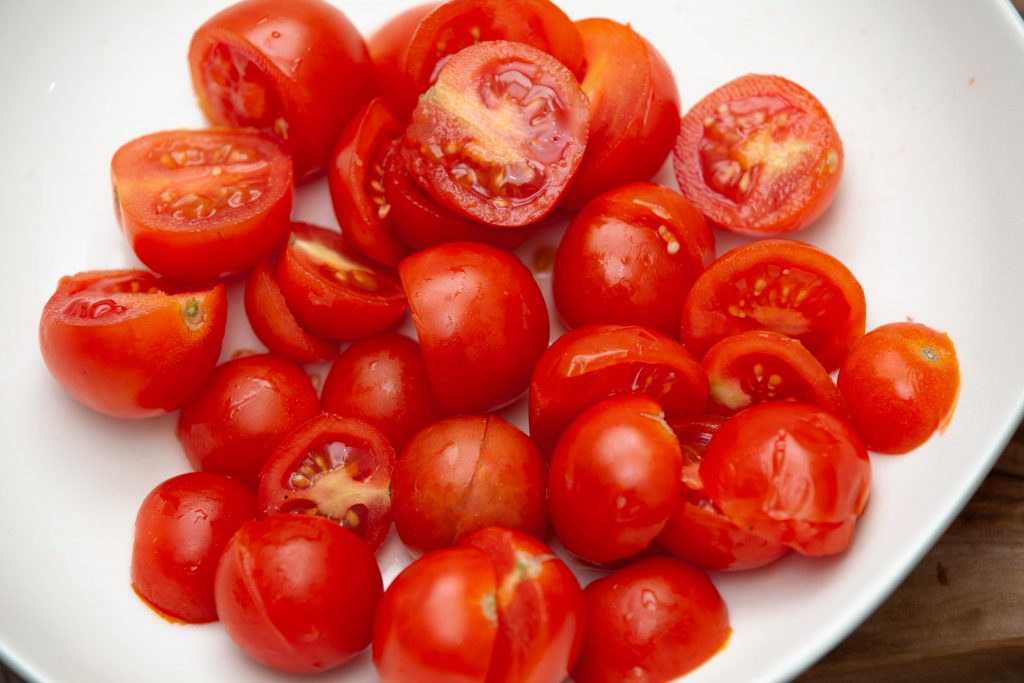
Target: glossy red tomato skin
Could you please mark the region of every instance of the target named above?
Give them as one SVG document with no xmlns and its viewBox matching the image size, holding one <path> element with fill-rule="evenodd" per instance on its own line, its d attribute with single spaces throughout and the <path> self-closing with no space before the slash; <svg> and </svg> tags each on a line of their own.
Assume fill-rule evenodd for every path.
<svg viewBox="0 0 1024 683">
<path fill-rule="evenodd" d="M 382 683 L 485 683 L 499 625 L 496 604 L 496 580 L 493 562 L 487 554 L 475 548 L 459 546 L 428 553 L 404 569 L 389 586 L 380 602 L 373 628 L 373 662 Z"/>
<path fill-rule="evenodd" d="M 530 435 L 543 453 L 550 454 L 568 424 L 586 409 L 604 398 L 627 394 L 647 395 L 658 400 L 667 416 L 703 413 L 708 393 L 707 377 L 697 362 L 678 342 L 655 331 L 636 326 L 594 325 L 573 330 L 562 335 L 544 353 L 537 363 L 530 383 L 529 406 Z"/>
<path fill-rule="evenodd" d="M 310 674 L 340 666 L 369 645 L 374 615 L 384 588 L 376 560 L 365 544 L 351 532 L 329 521 L 307 516 L 282 515 L 258 519 L 245 524 L 230 541 L 218 565 L 215 584 L 216 610 L 229 636 L 251 657 L 276 670 Z"/>
<path fill-rule="evenodd" d="M 414 34 L 424 17 L 439 6 L 439 2 L 428 2 L 407 9 L 394 16 L 390 20 L 375 31 L 367 40 L 367 47 L 375 68 L 375 79 L 378 84 L 377 90 L 387 100 L 388 104 L 402 120 L 406 120 L 414 107 L 420 93 L 405 67 L 405 55 Z"/>
<path fill-rule="evenodd" d="M 268 137 L 254 130 L 165 130 L 140 137 L 122 145 L 111 159 L 111 173 L 117 216 L 129 245 L 144 265 L 161 274 L 181 280 L 208 281 L 250 269 L 280 245 L 287 233 L 292 203 L 292 164 L 284 149 Z"/>
<path fill-rule="evenodd" d="M 442 245 L 416 253 L 399 263 L 399 274 L 406 293 L 429 376 L 442 414 L 469 414 L 487 412 L 515 400 L 528 386 L 533 368 L 549 340 L 549 320 L 543 295 L 529 270 L 512 254 L 480 243 L 459 242 Z"/>
<path fill-rule="evenodd" d="M 588 617 L 584 647 L 573 673 L 573 680 L 579 683 L 619 683 L 626 681 L 656 682 L 674 680 L 704 663 L 724 647 L 731 632 L 727 608 L 717 590 L 705 573 L 682 562 L 668 558 L 651 558 L 637 563 L 591 583 L 584 591 Z"/>
<path fill-rule="evenodd" d="M 288 148 L 294 160 L 296 177 L 302 179 L 322 170 L 341 131 L 351 116 L 371 98 L 374 89 L 372 64 L 360 33 L 339 9 L 319 0 L 244 0 L 222 10 L 204 23 L 193 35 L 188 54 L 194 91 L 207 118 L 216 125 L 256 127 L 279 138 Z M 242 89 L 237 88 L 239 76 L 246 80 Z"/>
<path fill-rule="evenodd" d="M 254 518 L 257 514 L 255 495 L 243 485 L 224 476 L 207 473 L 187 473 L 162 482 L 147 495 L 140 506 L 136 519 L 131 565 L 132 587 L 146 602 L 167 617 L 189 623 L 204 623 L 218 620 L 214 599 L 214 580 L 217 563 L 227 543 L 244 522 Z"/>
<path fill-rule="evenodd" d="M 418 343 L 406 337 L 391 332 L 353 343 L 335 361 L 326 378 L 321 395 L 321 404 L 325 412 L 361 419 L 386 434 L 397 454 L 414 434 L 438 418 L 435 401 L 424 361 Z"/>
<path fill-rule="evenodd" d="M 867 504 L 871 480 L 871 465 L 861 437 L 845 421 L 818 407 L 799 403 L 779 402 L 756 405 L 732 417 L 720 428 L 708 447 L 700 466 L 700 477 L 709 496 L 732 522 L 768 540 L 782 543 L 805 555 L 815 556 L 832 555 L 844 551 L 851 541 L 857 520 Z"/>
<path fill-rule="evenodd" d="M 231 360 L 217 367 L 202 390 L 182 408 L 177 425 L 177 435 L 192 466 L 197 470 L 227 475 L 255 490 L 261 469 L 280 441 L 297 426 L 320 413 L 320 403 L 310 380 L 303 370 L 289 362 L 271 355 L 254 355 Z"/>
<path fill-rule="evenodd" d="M 676 191 L 651 183 L 632 183 L 607 192 L 594 199 L 573 220 L 560 242 L 555 259 L 552 284 L 555 304 L 563 320 L 571 327 L 598 324 L 641 325 L 672 336 L 678 333 L 680 312 L 687 293 L 698 276 L 714 260 L 715 240 L 702 215 Z"/>
<path fill-rule="evenodd" d="M 200 390 L 218 361 L 226 323 L 227 301 L 223 284 L 204 290 L 188 291 L 141 270 L 91 271 L 63 277 L 42 311 L 39 329 L 40 350 L 49 372 L 73 398 L 91 409 L 110 416 L 129 419 L 153 417 L 179 408 Z"/>
<path fill-rule="evenodd" d="M 414 436 L 399 456 L 392 484 L 393 510 L 396 529 L 403 542 L 414 550 L 427 551 L 454 545 L 465 535 L 483 527 L 495 525 L 518 530 L 536 537 L 543 537 L 547 529 L 547 508 L 545 500 L 546 467 L 543 458 L 530 439 L 515 427 L 495 415 L 464 415 L 444 419 L 429 426 Z"/>
<path fill-rule="evenodd" d="M 720 87 L 696 104 L 683 118 L 674 153 L 675 173 L 682 191 L 713 224 L 737 232 L 761 237 L 789 233 L 803 229 L 823 213 L 836 194 L 843 169 L 844 153 L 839 134 L 823 105 L 812 94 L 800 86 L 780 76 L 749 74 Z"/>
<path fill-rule="evenodd" d="M 590 103 L 590 133 L 585 154 L 579 170 L 563 199 L 563 206 L 578 209 L 601 193 L 631 182 L 647 180 L 655 175 L 665 161 L 678 136 L 680 121 L 680 102 L 674 75 L 664 58 L 652 45 L 629 26 L 605 18 L 593 18 L 575 22 L 582 38 L 587 68 L 580 84 Z"/>
<path fill-rule="evenodd" d="M 959 364 L 953 343 L 948 335 L 918 323 L 889 323 L 869 332 L 854 345 L 840 369 L 838 383 L 853 424 L 869 449 L 885 454 L 904 454 L 927 441 L 936 430 L 942 431 L 951 419 L 956 406 L 960 382 Z"/>
</svg>

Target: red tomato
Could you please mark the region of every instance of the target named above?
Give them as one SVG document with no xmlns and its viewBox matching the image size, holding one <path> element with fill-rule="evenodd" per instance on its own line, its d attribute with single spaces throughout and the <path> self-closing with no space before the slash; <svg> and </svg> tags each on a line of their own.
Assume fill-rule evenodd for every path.
<svg viewBox="0 0 1024 683">
<path fill-rule="evenodd" d="M 599 194 L 630 182 L 649 179 L 660 169 L 678 136 L 680 122 L 680 102 L 675 80 L 670 68 L 660 53 L 629 26 L 608 19 L 595 18 L 575 22 L 582 38 L 586 64 L 586 74 L 580 84 L 589 101 L 590 132 L 586 152 L 578 172 L 562 201 L 568 207 L 579 208 Z"/>
<path fill-rule="evenodd" d="M 760 236 L 793 232 L 806 227 L 824 212 L 836 193 L 843 170 L 843 147 L 837 131 L 825 108 L 809 91 L 779 76 L 750 74 L 737 79 L 717 89 L 694 106 L 683 119 L 674 154 L 675 173 L 682 192 L 716 225 L 741 233 Z"/>
<path fill-rule="evenodd" d="M 345 244 L 340 234 L 328 229 L 302 223 L 293 223 L 288 243 L 277 264 L 276 279 L 288 308 L 303 327 L 314 334 L 336 341 L 352 340 L 375 335 L 395 325 L 405 314 L 407 304 L 399 283 L 393 272 L 367 263 L 355 255 Z"/>
<path fill-rule="evenodd" d="M 483 527 L 495 525 L 519 530 L 541 538 L 547 529 L 547 512 L 545 500 L 546 467 L 543 459 L 530 439 L 515 427 L 494 415 L 452 417 L 433 424 L 415 435 L 402 452 L 396 466 L 392 484 L 393 512 L 396 529 L 404 544 L 416 550 L 428 551 L 456 544 L 465 535 Z"/>
<path fill-rule="evenodd" d="M 131 565 L 132 586 L 138 595 L 162 614 L 189 623 L 204 623 L 218 620 L 214 599 L 214 579 L 217 562 L 229 540 L 243 523 L 257 516 L 255 495 L 241 484 L 223 476 L 205 473 L 189 473 L 169 479 L 157 486 L 142 502 L 136 520 Z"/>
<path fill-rule="evenodd" d="M 627 558 L 645 549 L 665 526 L 680 493 L 682 460 L 679 444 L 656 401 L 645 396 L 620 396 L 601 401 L 578 416 L 564 432 L 552 457 L 548 481 L 548 490 L 551 519 L 556 535 L 570 553 L 590 562 L 605 563 Z"/>
<path fill-rule="evenodd" d="M 263 518 L 246 523 L 230 541 L 217 567 L 215 590 L 217 612 L 229 636 L 252 658 L 270 667 L 288 672 L 311 673 L 338 667 L 370 644 L 374 614 L 382 593 L 382 580 L 375 558 L 362 541 L 341 526 L 315 517 L 286 515 Z"/>
<path fill-rule="evenodd" d="M 223 285 L 196 291 L 183 290 L 142 270 L 89 271 L 62 278 L 42 311 L 39 329 L 40 350 L 50 373 L 73 398 L 96 411 L 119 418 L 144 418 L 162 414 L 183 406 L 203 386 L 218 360 L 226 323 L 227 301 Z"/>
<path fill-rule="evenodd" d="M 653 558 L 639 562 L 592 583 L 584 591 L 588 617 L 584 647 L 573 673 L 575 683 L 620 683 L 624 681 L 653 682 L 674 680 L 699 666 L 723 649 L 731 632 L 726 605 L 706 574 L 677 560 L 666 558 Z"/>
<path fill-rule="evenodd" d="M 871 482 L 871 465 L 863 443 L 852 427 L 836 416 L 818 407 L 799 403 L 779 402 L 753 406 L 730 418 L 717 432 L 707 448 L 698 472 L 709 496 L 732 522 L 769 541 L 780 542 L 806 555 L 827 555 L 841 553 L 850 543 L 856 522 L 866 506 Z"/>
<path fill-rule="evenodd" d="M 409 338 L 396 334 L 386 334 L 354 343 L 336 359 L 324 383 L 321 398 L 321 404 L 325 412 L 360 419 L 375 427 L 387 436 L 396 452 L 400 452 L 410 438 L 437 418 L 435 401 L 424 361 L 418 344 Z"/>
<path fill-rule="evenodd" d="M 610 191 L 593 200 L 574 219 L 559 244 L 553 270 L 553 293 L 557 310 L 570 327 L 601 323 L 641 325 L 671 335 L 677 335 L 681 308 L 686 295 L 698 276 L 714 259 L 715 241 L 701 213 L 675 191 L 650 183 L 634 183 Z"/>
<path fill-rule="evenodd" d="M 868 333 L 855 344 L 841 367 L 838 382 L 853 424 L 869 449 L 883 453 L 898 454 L 905 453 L 926 442 L 936 430 L 943 430 L 951 419 L 956 406 L 960 381 L 959 366 L 954 346 L 948 335 L 921 324 L 907 322 L 884 325 Z"/>
<path fill-rule="evenodd" d="M 341 11 L 322 0 L 243 0 L 214 15 L 194 33 L 188 53 L 193 86 L 206 117 L 216 125 L 252 127 L 274 135 L 286 145 L 294 160 L 296 176 L 303 179 L 323 168 L 344 126 L 354 113 L 370 99 L 374 87 L 372 63 L 361 35 Z"/>
<path fill-rule="evenodd" d="M 709 407 L 712 412 L 728 416 L 754 404 L 774 401 L 789 400 L 817 405 L 841 416 L 845 415 L 841 397 L 835 383 L 818 360 L 798 341 L 779 333 L 767 330 L 752 330 L 724 338 L 709 349 L 702 362 L 702 366 L 708 375 L 710 388 Z"/>
<path fill-rule="evenodd" d="M 282 242 L 287 233 L 292 202 L 292 165 L 284 150 L 272 140 L 254 131 L 231 130 L 173 131 L 154 133 L 133 140 L 120 147 L 110 162 L 117 217 L 133 250 L 141 261 L 155 271 L 174 278 L 190 280 L 210 280 L 249 269 L 270 254 Z"/>
<path fill-rule="evenodd" d="M 367 41 L 369 53 L 375 66 L 375 78 L 377 89 L 387 101 L 389 106 L 403 118 L 407 119 L 415 105 L 420 92 L 405 68 L 405 55 L 412 38 L 422 19 L 440 5 L 436 2 L 429 2 L 405 10 L 396 15 L 372 34 Z"/>
<path fill-rule="evenodd" d="M 478 221 L 494 226 L 522 226 L 538 221 L 552 211 L 577 170 L 588 139 L 587 101 L 572 73 L 552 56 L 522 43 L 496 41 L 471 46 L 452 56 L 440 70 L 436 83 L 422 95 L 412 115 L 401 150 L 403 160 L 416 182 L 447 208 Z"/>
<path fill-rule="evenodd" d="M 194 469 L 228 475 L 255 490 L 261 468 L 282 439 L 296 427 L 321 412 L 318 397 L 309 379 L 302 369 L 282 359 L 269 355 L 255 355 L 229 361 L 215 369 L 206 385 L 181 411 L 177 425 L 177 435 Z"/>
<path fill-rule="evenodd" d="M 401 261 L 399 272 L 441 414 L 486 412 L 513 401 L 526 389 L 534 366 L 546 347 L 549 339 L 549 323 L 545 301 L 530 271 L 513 255 L 486 245 L 473 243 L 451 243 L 422 251 Z"/>
<path fill-rule="evenodd" d="M 530 384 L 529 407 L 530 434 L 543 453 L 550 454 L 562 433 L 574 418 L 602 399 L 623 394 L 641 394 L 657 399 L 668 416 L 702 413 L 708 396 L 707 378 L 697 362 L 679 343 L 657 332 L 634 326 L 595 325 L 567 332 L 554 342 L 538 361 Z"/>
<path fill-rule="evenodd" d="M 354 532 L 374 551 L 380 547 L 390 530 L 392 516 L 390 487 L 395 464 L 395 453 L 387 439 L 380 431 L 362 421 L 326 414 L 314 418 L 300 425 L 282 440 L 266 462 L 260 475 L 258 497 L 260 512 L 265 515 L 296 513 L 326 517 Z"/>
<path fill-rule="evenodd" d="M 753 242 L 729 251 L 712 264 L 695 282 L 684 303 L 681 328 L 683 343 L 700 357 L 715 343 L 728 336 L 751 330 L 771 330 L 797 339 L 830 371 L 837 368 L 853 343 L 863 335 L 865 324 L 865 303 L 863 290 L 853 274 L 837 259 L 820 249 L 798 241 L 778 239 Z"/>
</svg>

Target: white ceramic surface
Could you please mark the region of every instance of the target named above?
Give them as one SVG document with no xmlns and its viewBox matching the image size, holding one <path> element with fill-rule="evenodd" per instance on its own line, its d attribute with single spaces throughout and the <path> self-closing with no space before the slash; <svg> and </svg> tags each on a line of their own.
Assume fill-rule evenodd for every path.
<svg viewBox="0 0 1024 683">
<path fill-rule="evenodd" d="M 985 475 L 1019 420 L 1024 406 L 1024 304 L 1024 166 L 1024 31 L 1011 5 L 995 1 L 743 2 L 563 1 L 573 18 L 602 15 L 629 22 L 661 50 L 675 71 L 685 107 L 730 78 L 749 72 L 780 73 L 806 86 L 827 105 L 844 139 L 848 165 L 835 205 L 817 225 L 799 236 L 837 254 L 858 275 L 867 294 L 869 327 L 910 317 L 951 333 L 959 351 L 963 380 L 959 409 L 948 431 L 908 457 L 873 457 L 875 480 L 871 503 L 848 554 L 823 562 L 791 557 L 761 572 L 714 577 L 730 608 L 734 633 L 727 649 L 686 680 L 767 683 L 792 678 L 845 636 L 884 599 L 942 532 Z M 0 655 L 29 677 L 45 683 L 137 683 L 301 680 L 265 670 L 242 656 L 218 626 L 176 627 L 156 618 L 130 591 L 128 572 L 133 520 L 139 501 L 159 481 L 188 469 L 173 433 L 175 415 L 132 424 L 98 416 L 74 403 L 47 374 L 37 350 L 37 316 L 61 274 L 134 263 L 114 223 L 108 181 L 108 158 L 123 141 L 154 130 L 204 125 L 190 89 L 185 55 L 191 32 L 219 6 L 205 0 L 119 2 L 42 0 L 1 6 L 0 45 L 4 102 L 0 110 L 0 205 L 3 209 L 0 256 L 4 319 L 0 333 Z M 361 30 L 372 30 L 408 1 L 337 0 Z M 335 226 L 323 181 L 298 191 L 296 217 Z M 246 326 L 236 286 L 224 355 L 244 346 L 259 347 Z M 366 653 L 356 663 L 323 678 L 348 683 L 374 681 Z M 393 538 L 380 557 L 387 581 L 408 558 Z M 719 234 L 721 249 L 738 240 Z"/>
</svg>

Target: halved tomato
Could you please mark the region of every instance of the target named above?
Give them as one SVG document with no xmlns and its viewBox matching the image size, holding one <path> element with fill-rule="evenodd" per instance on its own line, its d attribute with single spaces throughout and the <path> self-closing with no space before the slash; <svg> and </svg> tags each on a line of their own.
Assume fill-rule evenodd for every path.
<svg viewBox="0 0 1024 683">
<path fill-rule="evenodd" d="M 377 91 L 386 99 L 388 104 L 403 120 L 407 119 L 413 108 L 420 93 L 406 69 L 406 52 L 414 34 L 422 20 L 431 12 L 439 6 L 439 2 L 428 2 L 405 10 L 394 16 L 367 39 L 367 47 L 375 68 L 375 79 L 377 83 Z"/>
</svg>

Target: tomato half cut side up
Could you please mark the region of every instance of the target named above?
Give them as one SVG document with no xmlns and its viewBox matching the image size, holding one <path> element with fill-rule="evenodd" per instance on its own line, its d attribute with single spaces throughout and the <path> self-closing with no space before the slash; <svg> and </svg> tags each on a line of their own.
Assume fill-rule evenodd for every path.
<svg viewBox="0 0 1024 683">
<path fill-rule="evenodd" d="M 716 225 L 741 233 L 760 236 L 790 233 L 806 227 L 825 211 L 837 191 L 843 168 L 844 153 L 839 134 L 823 105 L 809 91 L 780 76 L 750 74 L 730 82 L 703 98 L 683 118 L 674 153 L 675 173 L 682 192 Z"/>
<path fill-rule="evenodd" d="M 401 152 L 406 166 L 416 182 L 450 210 L 490 225 L 520 226 L 536 222 L 552 211 L 577 170 L 588 139 L 588 102 L 573 74 L 550 55 L 524 44 L 497 41 L 471 46 L 452 56 L 443 66 L 434 85 L 421 96 L 406 132 Z"/>
<path fill-rule="evenodd" d="M 126 143 L 112 156 L 111 175 L 118 220 L 133 251 L 144 264 L 161 274 L 183 280 L 206 281 L 247 270 L 266 257 L 283 241 L 288 229 L 292 204 L 292 163 L 286 152 L 273 140 L 252 130 L 175 130 L 149 134 Z"/>
<path fill-rule="evenodd" d="M 284 439 L 267 461 L 260 475 L 258 503 L 262 515 L 289 513 L 310 514 L 330 518 L 358 535 L 376 552 L 389 532 L 392 519 L 390 485 L 395 463 L 395 453 L 387 439 L 379 430 L 359 420 L 324 414 L 302 424 Z"/>
</svg>

